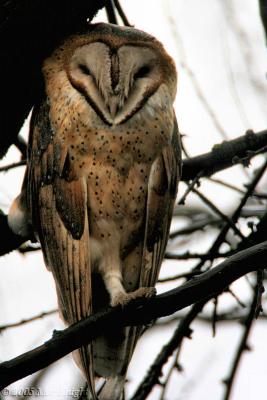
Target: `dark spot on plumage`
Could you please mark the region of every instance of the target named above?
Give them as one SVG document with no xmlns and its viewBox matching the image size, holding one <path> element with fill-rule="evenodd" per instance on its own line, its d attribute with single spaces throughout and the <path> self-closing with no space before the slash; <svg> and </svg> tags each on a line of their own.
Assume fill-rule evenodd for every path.
<svg viewBox="0 0 267 400">
<path fill-rule="evenodd" d="M 70 158 L 69 153 L 67 153 L 64 164 L 61 175 L 61 177 L 67 180 L 69 176 L 70 172 Z"/>
</svg>

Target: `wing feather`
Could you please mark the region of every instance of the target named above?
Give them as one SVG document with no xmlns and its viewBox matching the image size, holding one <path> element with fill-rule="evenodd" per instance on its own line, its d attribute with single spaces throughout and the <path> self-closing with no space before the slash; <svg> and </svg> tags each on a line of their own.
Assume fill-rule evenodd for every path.
<svg viewBox="0 0 267 400">
<path fill-rule="evenodd" d="M 159 273 L 160 268 L 164 255 L 169 235 L 169 231 L 172 215 L 174 203 L 177 193 L 178 182 L 180 177 L 181 163 L 181 147 L 179 141 L 178 125 L 174 116 L 174 126 L 171 144 L 165 147 L 160 155 L 153 163 L 149 177 L 144 238 L 142 266 L 140 281 L 140 286 L 155 286 Z"/>
<path fill-rule="evenodd" d="M 54 275 L 59 302 L 60 313 L 67 324 L 71 324 L 89 315 L 92 309 L 91 286 L 91 268 L 89 238 L 89 228 L 87 188 L 87 181 L 85 177 L 75 175 L 74 167 L 70 164 L 67 147 L 62 145 L 50 126 L 48 109 L 46 103 L 34 112 L 31 127 L 31 151 L 29 155 L 28 188 L 28 203 L 31 211 L 33 223 L 39 237 L 42 246 L 45 262 Z M 75 357 L 86 375 L 91 390 L 94 397 L 94 378 L 91 346 L 85 346 L 77 351 Z"/>
</svg>

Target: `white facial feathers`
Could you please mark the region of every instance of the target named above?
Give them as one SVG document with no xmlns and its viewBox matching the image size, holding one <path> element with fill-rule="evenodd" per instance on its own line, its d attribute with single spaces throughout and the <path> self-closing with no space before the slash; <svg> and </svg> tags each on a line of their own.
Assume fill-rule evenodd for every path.
<svg viewBox="0 0 267 400">
<path fill-rule="evenodd" d="M 117 49 L 113 49 L 105 44 L 100 42 L 93 42 L 93 43 L 77 48 L 70 60 L 69 73 L 69 78 L 71 83 L 86 99 L 104 121 L 111 125 L 114 124 L 119 124 L 125 121 L 135 114 L 158 88 L 161 83 L 162 75 L 162 70 L 156 54 L 153 50 L 149 48 L 130 45 L 124 45 Z"/>
</svg>

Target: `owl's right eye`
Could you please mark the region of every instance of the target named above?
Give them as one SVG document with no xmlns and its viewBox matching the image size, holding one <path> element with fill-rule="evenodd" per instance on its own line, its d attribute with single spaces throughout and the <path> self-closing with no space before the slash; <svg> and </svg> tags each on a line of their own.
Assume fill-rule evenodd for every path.
<svg viewBox="0 0 267 400">
<path fill-rule="evenodd" d="M 151 67 L 144 65 L 146 66 L 142 66 L 135 74 L 134 77 L 135 81 L 137 79 L 146 77 L 149 73 L 151 69 L 149 68 Z"/>
<path fill-rule="evenodd" d="M 89 69 L 86 65 L 82 64 L 79 64 L 79 68 L 82 73 L 88 76 L 92 75 L 91 74 L 90 70 Z"/>
</svg>

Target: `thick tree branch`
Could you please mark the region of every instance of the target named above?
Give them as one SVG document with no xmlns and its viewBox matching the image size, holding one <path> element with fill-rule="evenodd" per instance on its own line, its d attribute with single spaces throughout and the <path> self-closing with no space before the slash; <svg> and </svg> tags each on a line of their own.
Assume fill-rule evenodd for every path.
<svg viewBox="0 0 267 400">
<path fill-rule="evenodd" d="M 1 93 L 3 100 L 0 112 L 0 135 L 1 139 L 0 150 L 0 158 L 4 155 L 9 146 L 13 143 L 23 123 L 34 103 L 39 99 L 41 88 L 40 68 L 42 61 L 64 37 L 83 29 L 87 24 L 87 19 L 91 20 L 94 16 L 105 4 L 105 0 L 31 0 L 10 0 L 0 2 L 0 42 L 1 50 L 0 79 Z"/>
<path fill-rule="evenodd" d="M 205 177 L 210 176 L 217 172 L 225 169 L 239 163 L 248 163 L 249 160 L 260 152 L 267 152 L 267 130 L 265 130 L 257 133 L 249 131 L 244 135 L 232 140 L 222 142 L 220 145 L 215 145 L 211 152 L 198 156 L 184 160 L 182 174 L 182 181 L 188 181 L 194 179 L 199 173 Z"/>
<path fill-rule="evenodd" d="M 122 308 L 118 307 L 108 309 L 100 313 L 93 315 L 62 331 L 54 332 L 53 337 L 44 344 L 33 350 L 23 354 L 12 360 L 0 364 L 0 390 L 14 382 L 47 366 L 79 347 L 90 342 L 99 334 L 107 329 L 110 324 L 120 326 L 137 325 L 146 324 L 155 319 L 160 317 L 169 315 L 190 305 L 203 300 L 217 295 L 222 292 L 234 281 L 249 272 L 264 268 L 266 263 L 267 255 L 267 241 L 264 242 L 238 253 L 226 260 L 216 267 L 192 279 L 181 286 L 175 289 L 155 297 L 145 302 L 136 301 Z"/>
</svg>

